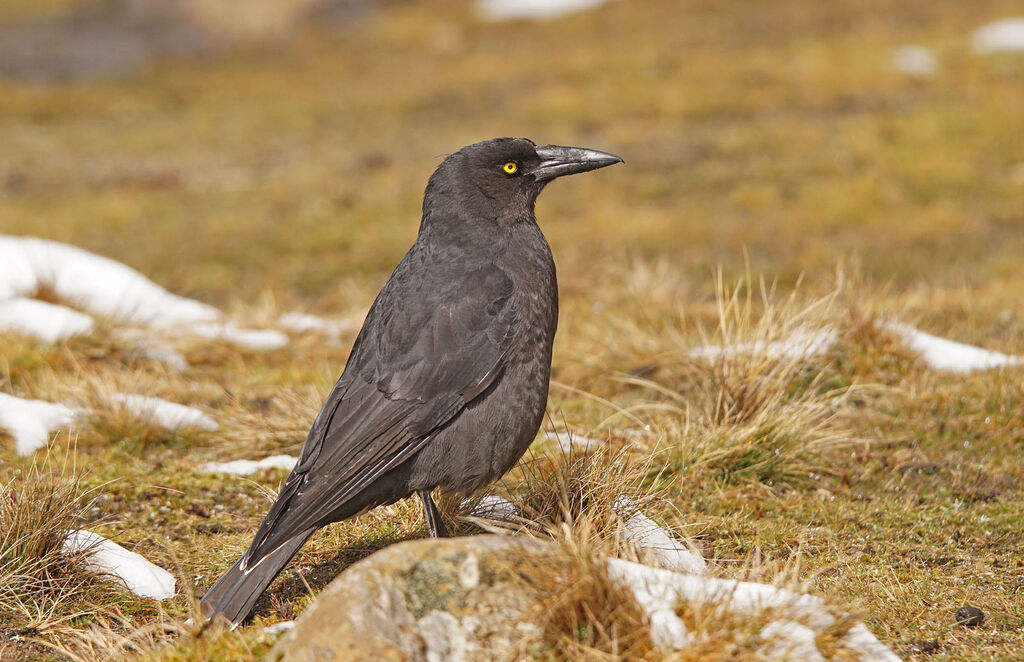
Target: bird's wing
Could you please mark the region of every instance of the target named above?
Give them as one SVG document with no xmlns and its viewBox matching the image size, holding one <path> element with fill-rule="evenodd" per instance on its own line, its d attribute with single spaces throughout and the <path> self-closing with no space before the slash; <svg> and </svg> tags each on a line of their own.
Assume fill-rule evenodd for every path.
<svg viewBox="0 0 1024 662">
<path fill-rule="evenodd" d="M 504 368 L 517 324 L 512 282 L 500 268 L 489 266 L 452 278 L 442 272 L 423 278 L 404 277 L 400 267 L 379 295 L 356 342 L 344 373 L 325 403 L 304 444 L 298 464 L 286 482 L 242 561 L 249 568 L 278 546 L 299 533 L 324 525 L 327 517 L 379 477 L 416 454 L 436 432 L 493 383 Z"/>
</svg>

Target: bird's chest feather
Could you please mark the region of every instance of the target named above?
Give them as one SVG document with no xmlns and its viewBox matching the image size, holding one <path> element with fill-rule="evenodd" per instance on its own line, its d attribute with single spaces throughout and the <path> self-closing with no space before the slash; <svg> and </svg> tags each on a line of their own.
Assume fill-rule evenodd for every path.
<svg viewBox="0 0 1024 662">
<path fill-rule="evenodd" d="M 547 359 L 550 363 L 550 349 L 557 324 L 558 312 L 558 292 L 555 266 L 550 249 L 539 230 L 535 226 L 525 229 L 509 243 L 507 249 L 495 259 L 495 264 L 504 270 L 514 283 L 514 294 L 520 332 L 521 344 L 534 347 L 541 346 L 548 348 Z"/>
</svg>

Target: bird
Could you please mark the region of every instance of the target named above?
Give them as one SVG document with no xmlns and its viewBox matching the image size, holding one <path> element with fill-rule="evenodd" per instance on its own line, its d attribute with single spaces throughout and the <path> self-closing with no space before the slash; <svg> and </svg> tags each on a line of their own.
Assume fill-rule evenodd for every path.
<svg viewBox="0 0 1024 662">
<path fill-rule="evenodd" d="M 540 428 L 546 409 L 553 345 L 558 317 L 558 293 L 554 259 L 534 214 L 537 197 L 551 180 L 623 162 L 617 155 L 587 148 L 537 144 L 527 139 L 506 137 L 470 144 L 445 157 L 427 182 L 417 238 L 377 295 L 356 338 L 343 371 L 308 432 L 296 464 L 245 552 L 199 601 L 204 619 L 224 618 L 235 627 L 247 617 L 262 593 L 315 531 L 324 526 L 416 494 L 421 501 L 430 537 L 449 536 L 432 496 L 434 490 L 470 496 L 510 470 L 523 455 Z"/>
</svg>

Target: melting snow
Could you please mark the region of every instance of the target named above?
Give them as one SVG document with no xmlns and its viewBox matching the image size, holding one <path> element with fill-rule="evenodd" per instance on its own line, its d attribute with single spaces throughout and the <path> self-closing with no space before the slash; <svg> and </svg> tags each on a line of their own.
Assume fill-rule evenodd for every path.
<svg viewBox="0 0 1024 662">
<path fill-rule="evenodd" d="M 837 332 L 833 329 L 822 329 L 812 332 L 799 330 L 784 340 L 770 342 L 762 340 L 750 342 L 730 344 L 725 346 L 709 345 L 697 347 L 689 352 L 692 358 L 713 359 L 723 355 L 748 354 L 761 354 L 771 358 L 806 358 L 825 353 L 837 340 Z"/>
<path fill-rule="evenodd" d="M 1010 18 L 990 23 L 976 30 L 972 36 L 972 44 L 975 51 L 981 53 L 1006 52 L 1024 52 L 1024 18 Z"/>
<path fill-rule="evenodd" d="M 962 372 L 1008 366 L 1021 365 L 1024 361 L 1024 357 L 1012 356 L 949 340 L 928 334 L 909 325 L 897 322 L 886 322 L 880 326 L 897 334 L 910 349 L 918 353 L 929 366 L 935 369 Z"/>
<path fill-rule="evenodd" d="M 469 515 L 498 521 L 513 522 L 519 521 L 521 514 L 517 508 L 505 498 L 495 495 L 488 495 L 481 498 L 473 507 Z M 462 505 L 464 506 L 470 502 L 470 500 L 465 500 Z"/>
<path fill-rule="evenodd" d="M 203 430 L 212 431 L 218 428 L 217 423 L 201 411 L 195 408 L 167 401 L 159 398 L 133 394 L 116 393 L 112 395 L 111 399 L 121 404 L 129 411 L 138 416 L 151 421 L 165 428 L 172 430 L 187 427 L 195 427 Z"/>
<path fill-rule="evenodd" d="M 0 300 L 34 295 L 41 287 L 52 289 L 58 296 L 96 314 L 138 323 L 177 323 L 206 321 L 218 318 L 220 312 L 211 306 L 170 293 L 126 265 L 67 244 L 30 237 L 0 236 Z"/>
<path fill-rule="evenodd" d="M 242 329 L 231 323 L 220 322 L 221 311 L 206 304 L 170 293 L 130 267 L 115 261 L 63 243 L 35 238 L 0 235 L 0 331 L 11 330 L 30 334 L 47 342 L 54 342 L 72 335 L 91 331 L 95 323 L 88 315 L 68 308 L 30 299 L 41 289 L 51 289 L 59 297 L 93 314 L 116 319 L 124 323 L 179 327 L 205 338 L 222 340 L 253 349 L 276 349 L 288 344 L 288 337 L 279 331 Z M 173 366 L 184 367 L 184 358 L 171 348 L 157 348 L 153 356 Z"/>
<path fill-rule="evenodd" d="M 656 645 L 676 649 L 685 647 L 691 641 L 685 626 L 676 614 L 675 607 L 680 601 L 715 605 L 727 612 L 737 614 L 756 614 L 766 609 L 776 609 L 801 622 L 801 626 L 819 629 L 827 628 L 835 624 L 835 619 L 825 608 L 823 600 L 815 596 L 805 595 L 768 585 L 683 574 L 618 559 L 606 559 L 609 576 L 630 588 L 650 619 L 652 640 Z M 899 658 L 880 642 L 864 626 L 853 626 L 843 641 L 848 649 L 861 654 L 861 659 L 882 662 L 898 662 Z"/>
<path fill-rule="evenodd" d="M 333 336 L 338 336 L 343 332 L 351 329 L 355 326 L 350 320 L 342 319 L 327 319 L 306 313 L 293 312 L 282 315 L 278 320 L 278 326 L 293 333 L 318 332 Z"/>
<path fill-rule="evenodd" d="M 622 516 L 626 518 L 622 525 L 621 532 L 623 540 L 632 544 L 648 552 L 662 567 L 672 570 L 694 574 L 706 574 L 707 566 L 702 556 L 689 549 L 686 545 L 675 538 L 666 530 L 641 512 L 637 511 L 634 502 L 627 497 L 621 496 L 616 500 L 615 509 Z"/>
<path fill-rule="evenodd" d="M 477 0 L 477 10 L 486 19 L 496 21 L 522 18 L 543 20 L 552 19 L 567 14 L 593 8 L 606 3 L 609 0 Z"/>
<path fill-rule="evenodd" d="M 136 346 L 144 357 L 161 362 L 173 370 L 182 371 L 188 368 L 188 363 L 186 357 L 180 352 L 174 348 L 166 344 L 157 341 L 149 340 L 142 340 Z"/>
<path fill-rule="evenodd" d="M 546 440 L 556 442 L 559 448 L 565 453 L 569 453 L 576 449 L 578 450 L 589 451 L 604 444 L 599 440 L 579 435 L 572 434 L 568 432 L 551 432 L 545 431 L 544 436 Z"/>
<path fill-rule="evenodd" d="M 0 331 L 12 331 L 32 336 L 48 343 L 54 343 L 73 336 L 91 332 L 95 325 L 94 320 L 89 316 L 66 307 L 38 300 L 19 297 L 0 301 Z"/>
<path fill-rule="evenodd" d="M 767 643 L 758 650 L 766 659 L 775 660 L 799 660 L 805 662 L 825 662 L 825 658 L 817 648 L 815 631 L 795 621 L 787 620 L 777 620 L 770 623 L 761 629 L 758 636 Z"/>
<path fill-rule="evenodd" d="M 295 627 L 296 621 L 292 620 L 287 621 L 283 621 L 267 626 L 263 628 L 263 633 L 270 635 L 278 635 Z"/>
<path fill-rule="evenodd" d="M 286 345 L 289 341 L 288 337 L 279 331 L 269 330 L 262 330 L 242 329 L 231 323 L 211 323 L 199 324 L 189 327 L 189 331 L 195 334 L 208 339 L 222 340 L 252 349 L 261 350 L 277 349 Z"/>
<path fill-rule="evenodd" d="M 153 564 L 139 554 L 132 552 L 94 532 L 81 530 L 70 533 L 63 545 L 64 549 L 70 552 L 88 550 L 87 565 L 93 570 L 110 574 L 121 579 L 130 590 L 139 596 L 162 600 L 173 597 L 175 590 L 175 578 L 167 571 Z"/>
<path fill-rule="evenodd" d="M 652 641 L 657 646 L 673 649 L 682 649 L 691 642 L 685 625 L 676 614 L 675 608 L 682 594 L 673 583 L 675 579 L 691 579 L 685 576 L 618 559 L 606 559 L 609 577 L 629 587 L 639 604 L 646 612 L 650 621 Z M 702 578 L 692 577 L 694 581 Z"/>
<path fill-rule="evenodd" d="M 0 392 L 0 427 L 8 430 L 15 439 L 17 453 L 27 455 L 47 444 L 51 430 L 71 424 L 79 414 L 88 413 L 87 410 L 76 410 L 63 404 L 19 398 Z M 169 429 L 192 427 L 210 431 L 217 429 L 218 424 L 199 409 L 174 403 L 158 398 L 132 394 L 115 393 L 110 396 L 111 400 L 119 403 L 132 413 Z"/>
<path fill-rule="evenodd" d="M 888 647 L 880 641 L 861 623 L 857 623 L 850 628 L 843 639 L 843 643 L 847 648 L 861 653 L 860 661 L 865 662 L 900 662 L 900 658 L 893 653 Z"/>
<path fill-rule="evenodd" d="M 262 469 L 277 468 L 290 470 L 296 465 L 297 457 L 286 455 L 274 455 L 258 461 L 248 460 L 239 460 L 224 462 L 213 462 L 202 465 L 200 471 L 204 473 L 222 473 L 242 475 L 250 475 Z"/>
<path fill-rule="evenodd" d="M 933 369 L 964 372 L 1024 364 L 1024 357 L 1008 355 L 949 340 L 926 333 L 906 324 L 898 322 L 881 322 L 878 326 L 897 334 L 911 350 L 921 355 L 922 359 Z M 838 336 L 834 329 L 823 329 L 816 332 L 797 331 L 786 339 L 772 342 L 758 341 L 731 344 L 723 346 L 707 345 L 694 348 L 690 352 L 691 357 L 701 359 L 713 359 L 723 355 L 748 354 L 762 354 L 772 358 L 807 358 L 823 353 L 836 342 Z"/>
<path fill-rule="evenodd" d="M 119 339 L 131 344 L 145 357 L 162 363 L 175 370 L 185 370 L 188 366 L 185 356 L 173 347 L 158 338 L 148 335 L 144 330 L 136 328 L 124 328 L 116 330 L 116 335 Z"/>
<path fill-rule="evenodd" d="M 76 412 L 67 406 L 39 400 L 24 399 L 0 393 L 0 427 L 9 431 L 14 438 L 17 454 L 26 455 L 46 445 L 49 440 L 51 430 L 71 424 L 75 420 Z"/>
<path fill-rule="evenodd" d="M 932 50 L 922 46 L 912 45 L 904 45 L 894 50 L 891 57 L 892 66 L 897 70 L 912 76 L 921 77 L 928 77 L 933 75 L 938 71 L 939 65 L 938 58 Z"/>
</svg>

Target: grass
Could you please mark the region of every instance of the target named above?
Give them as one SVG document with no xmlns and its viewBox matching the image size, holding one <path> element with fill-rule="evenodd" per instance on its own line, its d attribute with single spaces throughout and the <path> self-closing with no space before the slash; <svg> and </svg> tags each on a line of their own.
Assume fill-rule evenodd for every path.
<svg viewBox="0 0 1024 662">
<path fill-rule="evenodd" d="M 90 406 L 95 414 L 50 447 L 48 466 L 18 457 L 0 432 L 0 476 L 9 531 L 40 529 L 49 550 L 0 558 L 51 559 L 57 527 L 82 525 L 114 538 L 178 575 L 179 596 L 157 606 L 62 561 L 18 585 L 0 609 L 0 656 L 16 660 L 117 658 L 130 649 L 150 659 L 256 659 L 271 643 L 259 627 L 303 608 L 339 571 L 375 550 L 426 531 L 417 503 L 400 503 L 318 533 L 259 604 L 254 626 L 231 633 L 186 628 L 194 600 L 245 547 L 284 474 L 273 470 L 248 478 L 202 475 L 201 463 L 295 452 L 345 360 L 363 312 L 415 233 L 424 181 L 443 153 L 480 138 L 509 134 L 618 152 L 628 164 L 556 184 L 539 200 L 538 213 L 558 262 L 562 303 L 547 426 L 602 440 L 607 450 L 583 461 L 539 440 L 524 464 L 495 488 L 527 508 L 526 529 L 603 553 L 632 554 L 616 540 L 610 485 L 634 494 L 650 516 L 692 538 L 721 577 L 792 577 L 864 622 L 899 654 L 929 660 L 1013 659 L 1024 644 L 1021 589 L 1021 368 L 957 375 L 934 372 L 872 321 L 895 317 L 937 334 L 1009 353 L 1024 352 L 1024 318 L 1020 313 L 1024 151 L 1010 137 L 1024 132 L 1018 105 L 1021 58 L 979 56 L 969 51 L 968 30 L 1019 10 L 1009 1 L 779 3 L 630 0 L 551 23 L 479 24 L 461 2 L 391 4 L 347 29 L 301 24 L 267 42 L 243 40 L 207 56 L 152 63 L 134 76 L 47 83 L 0 80 L 0 231 L 60 239 L 126 262 L 172 290 L 222 306 L 241 322 L 262 325 L 293 309 L 352 320 L 338 339 L 307 332 L 273 353 L 168 338 L 190 361 L 187 371 L 172 371 L 102 324 L 95 335 L 52 346 L 10 335 L 0 338 L 0 387 L 4 392 Z M 636 614 L 585 613 L 569 599 L 549 642 L 553 656 L 650 651 L 611 628 Z M 112 391 L 155 395 L 199 407 L 219 421 L 220 431 L 166 433 L 104 403 Z M 694 346 L 760 343 L 833 329 L 837 341 L 825 353 L 796 358 L 752 352 L 695 358 Z M 942 60 L 941 74 L 919 81 L 889 70 L 889 52 L 905 42 L 931 46 Z M 693 614 L 708 660 L 721 652 L 734 626 Z M 68 11 L 65 0 L 13 4 L 3 15 L 20 20 Z M 978 628 L 957 627 L 953 613 L 965 603 L 981 607 L 989 618 Z M 616 590 L 589 575 L 581 555 L 580 596 Z M 47 501 L 59 506 L 50 518 L 9 504 Z"/>
<path fill-rule="evenodd" d="M 594 548 L 570 549 L 570 574 L 564 580 L 565 589 L 552 591 L 551 601 L 543 606 L 545 617 L 541 617 L 541 630 L 546 659 L 602 660 L 647 659 L 662 657 L 664 653 L 655 647 L 651 639 L 649 619 L 630 591 L 610 578 L 604 564 L 594 555 Z"/>
<path fill-rule="evenodd" d="M 24 640 L 61 631 L 91 614 L 108 608 L 101 603 L 102 577 L 86 568 L 87 548 L 66 554 L 62 548 L 65 540 L 92 505 L 90 498 L 95 492 L 83 488 L 81 479 L 70 466 L 52 467 L 48 457 L 41 465 L 34 463 L 17 472 L 5 482 L 0 491 L 0 581 L 0 619 L 6 626 L 0 648 L 4 656 L 17 655 Z"/>
<path fill-rule="evenodd" d="M 794 294 L 777 304 L 765 283 L 760 283 L 760 300 L 755 302 L 750 281 L 730 289 L 718 280 L 716 298 L 719 319 L 713 335 L 704 334 L 704 344 L 697 348 L 678 347 L 673 370 L 671 357 L 661 361 L 667 385 L 650 378 L 624 376 L 622 382 L 645 390 L 643 409 L 656 414 L 649 421 L 677 444 L 669 461 L 679 471 L 690 472 L 694 479 L 710 478 L 725 483 L 750 479 L 769 486 L 789 482 L 826 469 L 816 462 L 832 448 L 852 445 L 851 433 L 840 421 L 849 389 L 828 389 L 823 383 L 823 371 L 812 359 L 819 347 L 827 348 L 836 332 L 829 306 L 839 293 L 812 302 L 802 309 Z"/>
</svg>

